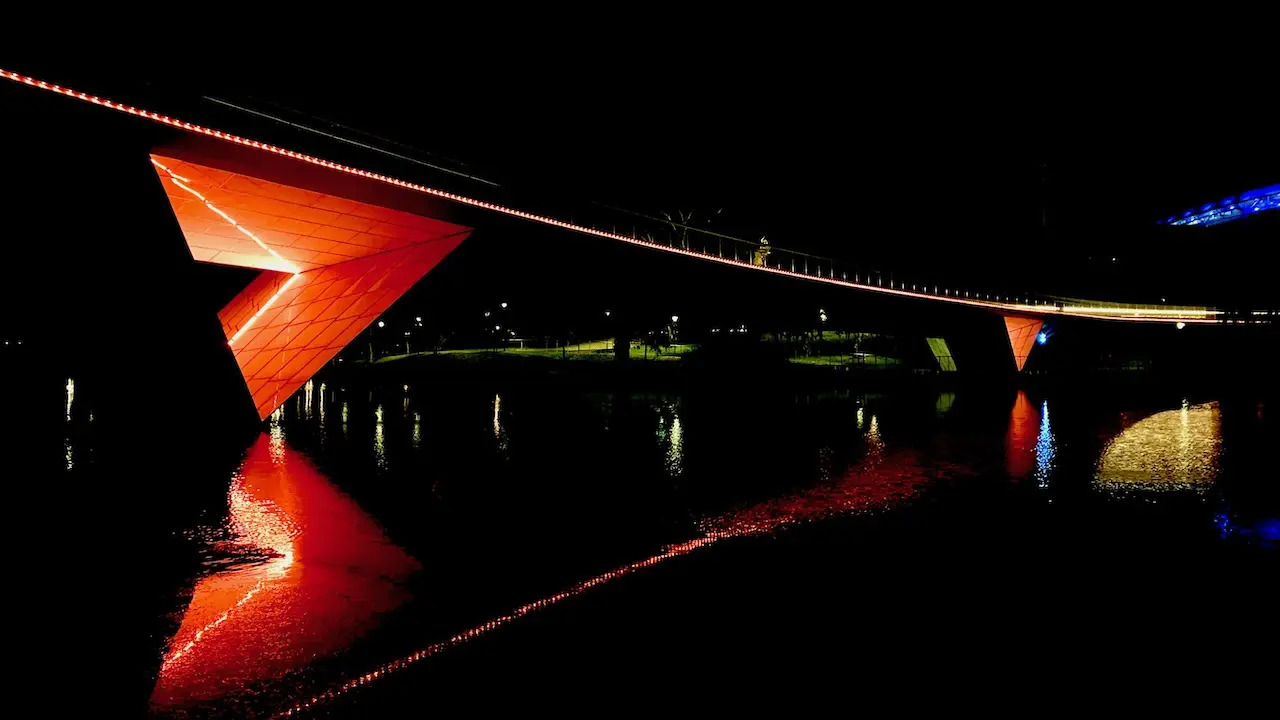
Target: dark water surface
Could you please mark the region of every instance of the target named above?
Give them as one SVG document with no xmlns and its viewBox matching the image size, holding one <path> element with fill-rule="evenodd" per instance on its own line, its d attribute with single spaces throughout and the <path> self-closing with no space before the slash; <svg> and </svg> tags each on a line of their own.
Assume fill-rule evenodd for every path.
<svg viewBox="0 0 1280 720">
<path fill-rule="evenodd" d="M 1280 533 L 1274 409 L 1253 398 L 1152 392 L 1127 396 L 1011 390 L 878 394 L 690 390 L 669 394 L 419 388 L 347 391 L 315 382 L 274 415 L 238 463 L 179 493 L 172 547 L 156 566 L 154 637 L 138 639 L 151 650 L 149 712 L 177 717 L 395 716 L 491 709 L 611 714 L 642 703 L 720 709 L 860 697 L 864 701 L 990 692 L 1051 704 L 1039 684 L 1089 688 L 1115 682 L 1131 688 L 1225 675 L 1241 683 L 1275 669 L 1276 550 Z M 92 478 L 92 437 L 72 384 L 68 392 L 67 475 Z"/>
</svg>

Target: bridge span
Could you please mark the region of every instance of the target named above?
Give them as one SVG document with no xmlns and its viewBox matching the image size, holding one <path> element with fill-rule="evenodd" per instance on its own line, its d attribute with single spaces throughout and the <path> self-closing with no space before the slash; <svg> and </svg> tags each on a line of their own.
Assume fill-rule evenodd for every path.
<svg viewBox="0 0 1280 720">
<path fill-rule="evenodd" d="M 316 182 L 282 181 L 280 171 L 272 177 L 218 165 L 218 158 L 174 157 L 162 150 L 151 157 L 195 260 L 262 269 L 262 274 L 219 315 L 259 412 L 264 418 L 468 235 L 471 228 L 444 221 L 431 208 L 355 198 L 352 192 L 318 192 Z M 1250 311 L 1244 316 L 1211 307 L 1146 305 L 1028 295 L 1012 296 L 900 281 L 835 260 L 723 235 L 681 233 L 664 242 L 646 234 L 628 234 L 582 225 L 328 160 L 0 69 L 0 77 L 19 84 L 115 111 L 286 163 L 300 164 L 354 182 L 516 218 L 551 227 L 726 266 L 922 302 L 973 307 L 1003 316 L 1016 369 L 1022 369 L 1046 318 L 1079 318 L 1117 322 L 1195 325 L 1275 322 L 1275 310 Z"/>
</svg>

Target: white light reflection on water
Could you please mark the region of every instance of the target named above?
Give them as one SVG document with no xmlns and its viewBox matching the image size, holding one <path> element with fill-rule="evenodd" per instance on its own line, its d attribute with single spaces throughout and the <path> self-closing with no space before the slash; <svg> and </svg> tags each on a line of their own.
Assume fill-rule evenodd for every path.
<svg viewBox="0 0 1280 720">
<path fill-rule="evenodd" d="M 509 447 L 509 441 L 507 433 L 503 425 L 501 417 L 502 411 L 502 399 L 500 394 L 495 394 L 493 404 L 493 424 L 492 426 L 496 444 L 496 448 L 498 452 L 503 458 L 507 458 Z"/>
<path fill-rule="evenodd" d="M 1191 405 L 1185 399 L 1180 409 L 1160 412 L 1137 422 L 1122 431 L 1105 446 L 1096 465 L 1094 485 L 1110 493 L 1123 494 L 1134 491 L 1204 491 L 1218 478 L 1221 449 L 1221 413 L 1217 402 Z"/>
<path fill-rule="evenodd" d="M 502 432 L 501 421 L 500 417 L 501 413 L 501 398 L 500 394 L 495 394 L 493 405 L 493 421 L 492 425 L 495 439 L 500 439 Z"/>
<path fill-rule="evenodd" d="M 373 447 L 374 451 L 375 460 L 379 468 L 385 470 L 387 465 L 385 444 L 384 415 L 383 405 L 378 405 L 375 411 L 374 443 Z"/>
<path fill-rule="evenodd" d="M 66 392 L 65 413 L 65 419 L 70 422 L 72 415 L 72 410 L 75 392 L 75 384 L 73 379 L 68 378 L 65 388 Z"/>
<path fill-rule="evenodd" d="M 881 437 L 879 424 L 877 416 L 873 414 L 866 432 L 867 450 L 867 458 L 872 461 L 878 461 L 883 456 L 885 448 L 885 444 Z"/>
<path fill-rule="evenodd" d="M 670 412 L 671 418 L 670 424 L 667 424 L 665 415 L 660 413 L 658 417 L 658 427 L 656 433 L 659 444 L 664 450 L 664 468 L 670 477 L 678 477 L 683 473 L 684 465 L 684 429 L 682 425 L 677 406 L 673 403 L 663 409 Z"/>
</svg>

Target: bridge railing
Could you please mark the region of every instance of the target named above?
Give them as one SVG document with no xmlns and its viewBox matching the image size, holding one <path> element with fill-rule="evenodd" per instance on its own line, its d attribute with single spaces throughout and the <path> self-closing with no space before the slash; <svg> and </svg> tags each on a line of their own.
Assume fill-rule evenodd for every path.
<svg viewBox="0 0 1280 720">
<path fill-rule="evenodd" d="M 640 244 L 728 264 L 871 290 L 930 299 L 939 299 L 985 306 L 1004 312 L 1158 321 L 1271 323 L 1278 319 L 1275 310 L 1231 313 L 1210 307 L 1109 302 L 1044 295 L 994 293 L 916 281 L 893 273 L 827 257 L 788 249 L 763 241 L 753 241 L 646 216 L 647 224 L 637 223 L 630 227 L 630 240 Z M 621 234 L 615 224 L 611 232 Z"/>
<path fill-rule="evenodd" d="M 646 222 L 633 223 L 625 231 L 616 224 L 609 228 L 611 232 L 628 235 L 636 242 L 689 255 L 699 256 L 722 263 L 810 278 L 817 280 L 888 290 L 925 297 L 949 298 L 994 303 L 1014 303 L 1031 307 L 1049 308 L 1054 304 L 1052 299 L 1029 294 L 1022 295 L 989 293 L 914 280 L 896 273 L 829 257 L 793 250 L 764 241 L 754 241 L 648 217 Z"/>
</svg>

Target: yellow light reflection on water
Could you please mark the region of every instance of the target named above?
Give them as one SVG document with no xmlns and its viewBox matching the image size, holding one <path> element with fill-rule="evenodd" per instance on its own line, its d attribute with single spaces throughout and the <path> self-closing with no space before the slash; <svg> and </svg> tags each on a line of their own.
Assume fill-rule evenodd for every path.
<svg viewBox="0 0 1280 720">
<path fill-rule="evenodd" d="M 503 425 L 501 417 L 502 413 L 502 399 L 500 394 L 495 394 L 493 404 L 493 431 L 496 443 L 496 449 L 501 456 L 506 457 L 509 447 L 509 442 L 507 433 Z"/>
<path fill-rule="evenodd" d="M 1102 451 L 1095 470 L 1095 486 L 1109 492 L 1194 490 L 1203 491 L 1218 478 L 1221 447 L 1221 413 L 1217 402 L 1193 405 L 1184 400 L 1182 408 L 1157 413 L 1138 422 L 1127 428 L 1109 442 Z"/>
</svg>

